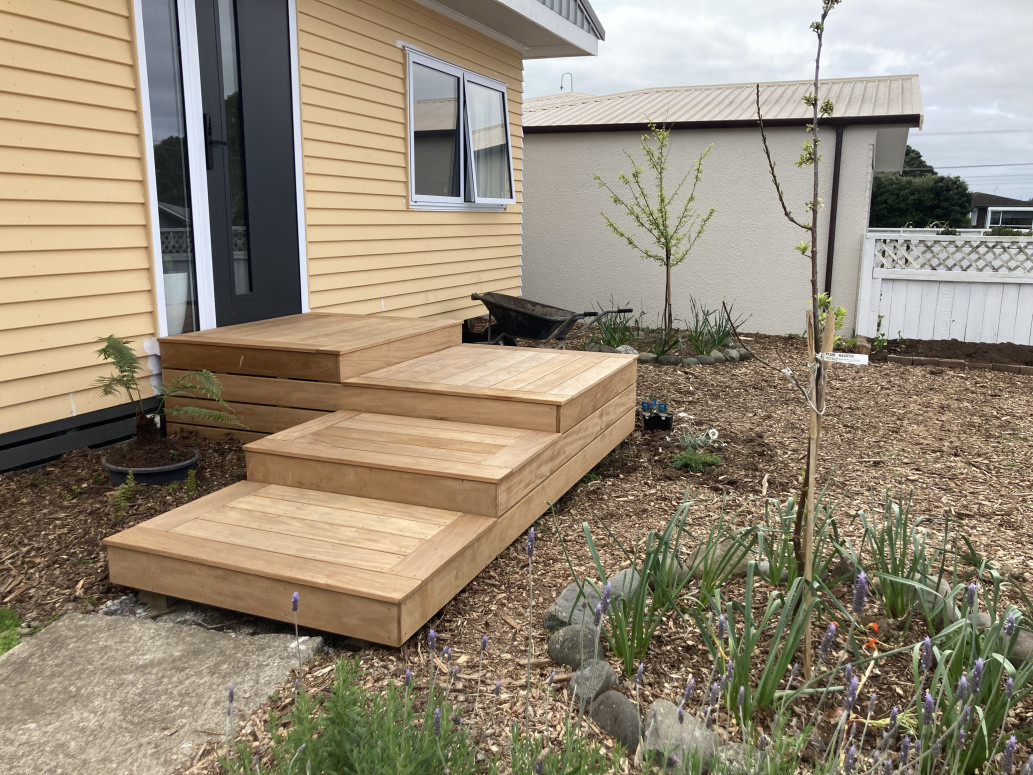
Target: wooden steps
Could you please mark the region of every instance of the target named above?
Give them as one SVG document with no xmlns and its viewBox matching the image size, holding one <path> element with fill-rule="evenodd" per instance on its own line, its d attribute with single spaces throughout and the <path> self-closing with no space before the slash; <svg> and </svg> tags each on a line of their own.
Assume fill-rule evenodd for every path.
<svg viewBox="0 0 1033 775">
<path fill-rule="evenodd" d="M 597 409 L 611 396 L 636 383 L 635 356 L 483 345 L 462 345 L 344 380 L 339 408 L 435 419 L 489 423 L 494 425 L 564 433 Z"/>
<path fill-rule="evenodd" d="M 260 423 L 245 434 L 249 479 L 108 538 L 110 576 L 115 583 L 291 622 L 290 597 L 297 590 L 303 598 L 298 620 L 305 626 L 400 646 L 633 429 L 635 416 L 635 361 L 625 356 L 455 344 L 452 324 L 406 328 L 382 317 L 302 316 L 192 335 L 187 349 L 163 343 L 177 369 L 219 368 L 226 397 L 242 416 Z M 287 335 L 293 326 L 300 342 Z M 281 367 L 285 378 L 270 375 Z"/>
</svg>

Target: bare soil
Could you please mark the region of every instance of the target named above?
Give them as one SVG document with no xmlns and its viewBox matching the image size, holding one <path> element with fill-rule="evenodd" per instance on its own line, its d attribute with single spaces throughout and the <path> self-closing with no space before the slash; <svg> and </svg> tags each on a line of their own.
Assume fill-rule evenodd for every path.
<svg viewBox="0 0 1033 775">
<path fill-rule="evenodd" d="M 123 467 L 138 468 L 167 466 L 190 459 L 197 452 L 188 439 L 174 435 L 166 438 L 156 439 L 153 443 L 141 444 L 134 440 L 115 446 L 105 451 L 103 456 L 109 464 Z"/>
<path fill-rule="evenodd" d="M 595 576 L 582 525 L 588 523 L 609 573 L 629 564 L 602 525 L 629 547 L 649 530 L 663 527 L 687 491 L 694 500 L 692 530 L 702 534 L 722 512 L 742 527 L 764 520 L 765 497 L 783 499 L 798 492 L 806 450 L 806 406 L 777 369 L 805 370 L 802 341 L 794 338 L 754 336 L 746 343 L 777 370 L 757 360 L 688 369 L 640 365 L 638 397 L 663 396 L 677 419 L 674 433 L 636 431 L 538 522 L 539 539 L 533 561 L 533 613 L 529 629 L 528 562 L 523 538 L 513 543 L 401 649 L 344 643 L 362 662 L 369 686 L 382 687 L 411 669 L 418 678 L 427 674 L 426 629 L 435 627 L 439 643 L 454 649 L 461 669 L 451 698 L 460 704 L 480 746 L 503 752 L 511 721 L 524 715 L 527 655 L 532 648 L 531 714 L 536 730 L 556 734 L 562 727 L 567 705 L 558 692 L 570 678 L 546 656 L 541 614 L 573 577 L 558 536 L 562 536 L 576 574 Z M 819 480 L 827 483 L 844 535 L 857 540 L 857 510 L 870 508 L 888 490 L 913 495 L 913 514 L 934 518 L 950 514 L 1011 586 L 1033 594 L 1033 480 L 1033 377 L 1000 372 L 906 369 L 877 363 L 862 367 L 835 364 L 831 369 Z M 110 490 L 95 464 L 97 452 L 76 452 L 42 470 L 0 476 L 0 603 L 43 622 L 67 609 L 88 610 L 123 592 L 106 582 L 102 537 L 186 501 L 184 493 L 144 487 L 124 521 L 111 514 Z M 641 695 L 643 707 L 658 697 L 678 698 L 690 675 L 704 683 L 712 663 L 693 625 L 673 618 L 663 623 L 650 649 Z M 698 475 L 669 468 L 678 429 L 690 426 L 698 431 L 717 428 L 723 464 Z M 202 454 L 198 496 L 244 477 L 239 444 L 198 441 Z M 870 685 L 880 696 L 878 713 L 910 684 L 909 659 L 883 663 Z M 877 618 L 880 651 L 921 638 L 922 626 Z M 327 686 L 334 675 L 329 660 L 306 666 L 305 685 L 314 691 Z M 260 749 L 266 744 L 265 709 L 247 724 L 242 738 Z M 195 759 L 192 772 L 217 772 L 214 743 Z M 477 653 L 483 633 L 491 639 L 481 667 Z M 1015 723 L 1030 723 L 1030 708 L 1019 707 Z M 497 679 L 502 682 L 501 698 L 484 697 Z M 476 713 L 471 712 L 481 673 L 484 679 Z M 723 590 L 726 600 L 742 593 L 738 585 Z M 286 690 L 272 706 L 288 706 L 290 692 Z M 551 700 L 546 679 L 557 669 Z M 633 681 L 620 687 L 634 697 Z M 816 622 L 815 637 L 828 624 Z"/>
<path fill-rule="evenodd" d="M 884 348 L 871 354 L 871 361 L 885 361 L 887 355 L 899 355 L 960 360 L 976 363 L 997 363 L 1033 366 L 1033 346 L 1004 343 L 975 343 L 963 342 L 955 339 L 934 341 L 906 339 L 890 339 Z"/>
</svg>

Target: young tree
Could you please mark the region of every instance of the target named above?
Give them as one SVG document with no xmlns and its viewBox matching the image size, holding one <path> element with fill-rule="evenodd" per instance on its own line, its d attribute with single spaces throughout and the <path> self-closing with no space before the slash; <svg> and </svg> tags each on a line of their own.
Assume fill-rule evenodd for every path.
<svg viewBox="0 0 1033 775">
<path fill-rule="evenodd" d="M 798 382 L 789 368 L 782 369 L 783 374 L 800 390 L 810 408 L 807 460 L 794 529 L 794 550 L 808 585 L 806 601 L 809 602 L 813 580 L 813 549 L 816 476 L 821 424 L 825 409 L 825 391 L 826 377 L 823 353 L 832 349 L 835 332 L 834 315 L 827 314 L 822 328 L 821 299 L 818 288 L 819 246 L 819 211 L 823 205 L 819 197 L 820 121 L 834 113 L 834 105 L 829 99 L 821 100 L 819 93 L 820 61 L 826 20 L 829 13 L 842 0 L 822 0 L 822 11 L 819 20 L 811 23 L 810 28 L 817 35 L 813 90 L 802 99 L 811 108 L 812 116 L 806 130 L 810 137 L 803 143 L 803 152 L 796 163 L 798 167 L 810 166 L 812 170 L 812 198 L 805 204 L 811 218 L 802 220 L 794 216 L 788 207 L 778 179 L 765 132 L 761 110 L 759 83 L 756 92 L 756 106 L 762 141 L 772 180 L 785 217 L 791 223 L 808 233 L 809 239 L 801 240 L 795 249 L 810 260 L 811 306 L 806 320 L 809 373 L 806 387 Z M 807 634 L 804 639 L 804 674 L 809 677 L 812 663 L 810 629 L 810 617 L 808 613 Z"/>
<path fill-rule="evenodd" d="M 642 179 L 646 171 L 628 152 L 623 152 L 633 167 L 631 173 L 618 173 L 618 181 L 628 189 L 623 197 L 597 174 L 593 178 L 608 191 L 614 204 L 621 208 L 630 216 L 638 230 L 646 233 L 644 237 L 622 227 L 605 213 L 601 213 L 610 229 L 642 255 L 663 265 L 665 270 L 665 287 L 663 317 L 666 334 L 674 328 L 671 292 L 671 270 L 686 259 L 716 209 L 712 207 L 704 214 L 694 208 L 697 186 L 702 179 L 703 161 L 713 147 L 709 145 L 697 159 L 693 167 L 671 191 L 667 178 L 670 164 L 670 129 L 650 122 L 648 135 L 643 135 L 641 145 L 646 164 L 653 178 L 651 187 Z M 691 178 L 691 186 L 680 207 L 677 202 L 686 183 Z"/>
</svg>

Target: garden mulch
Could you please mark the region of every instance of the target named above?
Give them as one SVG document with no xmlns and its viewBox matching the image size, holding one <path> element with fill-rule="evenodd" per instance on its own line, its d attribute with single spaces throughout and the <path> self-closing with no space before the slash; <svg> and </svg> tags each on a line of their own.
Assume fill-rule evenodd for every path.
<svg viewBox="0 0 1033 775">
<path fill-rule="evenodd" d="M 1033 594 L 1033 539 L 1028 530 L 1033 508 L 1033 377 L 1000 372 L 905 368 L 879 363 L 863 367 L 836 364 L 831 367 L 819 479 L 837 505 L 838 520 L 847 537 L 859 535 L 855 512 L 881 500 L 886 489 L 913 495 L 913 514 L 935 519 L 950 514 L 1011 585 Z M 638 398 L 665 397 L 678 426 L 719 430 L 719 453 L 726 462 L 700 475 L 672 470 L 668 463 L 676 447 L 676 432 L 635 432 L 539 522 L 534 567 L 531 712 L 535 729 L 559 733 L 568 706 L 556 692 L 569 677 L 547 659 L 540 615 L 572 577 L 558 535 L 562 535 L 576 573 L 595 577 L 581 524 L 588 522 L 609 573 L 628 565 L 617 546 L 605 535 L 604 522 L 625 545 L 665 524 L 687 491 L 694 500 L 692 529 L 704 532 L 723 510 L 740 527 L 763 521 L 765 499 L 797 495 L 806 452 L 806 406 L 778 371 L 756 360 L 694 368 L 639 366 Z M 3 542 L 0 557 L 0 603 L 45 620 L 67 609 L 89 610 L 122 591 L 105 582 L 101 537 L 181 503 L 182 493 L 143 493 L 122 522 L 110 515 L 110 487 L 98 481 L 91 467 L 97 453 L 79 452 L 40 471 L 0 476 Z M 441 645 L 454 649 L 461 670 L 452 690 L 479 744 L 488 751 L 504 751 L 513 719 L 523 719 L 528 648 L 528 560 L 522 538 L 509 547 L 431 621 Z M 678 698 L 690 674 L 704 683 L 712 664 L 694 626 L 671 618 L 659 629 L 649 655 L 641 695 L 644 708 L 658 697 Z M 427 676 L 426 627 L 400 649 L 345 644 L 364 665 L 369 686 L 379 687 L 411 670 L 418 676 Z M 221 447 L 204 445 L 198 495 L 243 477 L 239 447 L 227 442 Z M 766 362 L 804 374 L 803 343 L 799 338 L 757 336 L 746 341 Z M 882 664 L 873 680 L 882 714 L 910 686 L 909 659 Z M 900 623 L 878 619 L 883 649 L 921 637 L 920 624 L 903 634 Z M 306 686 L 317 690 L 332 681 L 332 664 L 317 660 L 306 667 Z M 246 723 L 244 738 L 259 746 L 267 741 L 262 711 Z M 217 772 L 213 746 L 192 765 L 190 772 Z M 486 632 L 491 639 L 481 667 L 478 657 L 480 638 Z M 476 714 L 471 712 L 481 672 L 483 684 Z M 558 670 L 550 702 L 546 683 L 552 670 Z M 485 696 L 500 679 L 501 698 Z M 88 485 L 82 493 L 68 495 L 72 483 Z M 723 593 L 729 600 L 742 588 L 731 584 Z M 1018 720 L 1029 722 L 1030 709 L 1019 708 Z M 274 704 L 290 705 L 288 690 Z M 633 684 L 626 680 L 621 687 L 634 697 Z"/>
</svg>

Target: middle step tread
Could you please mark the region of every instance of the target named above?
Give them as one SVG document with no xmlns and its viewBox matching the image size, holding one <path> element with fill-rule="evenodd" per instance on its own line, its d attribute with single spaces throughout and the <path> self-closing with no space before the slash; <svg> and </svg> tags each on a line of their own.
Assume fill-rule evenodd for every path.
<svg viewBox="0 0 1033 775">
<path fill-rule="evenodd" d="M 559 433 L 342 410 L 245 445 L 249 480 L 456 510 L 497 518 L 546 474 L 566 461 Z"/>
</svg>

